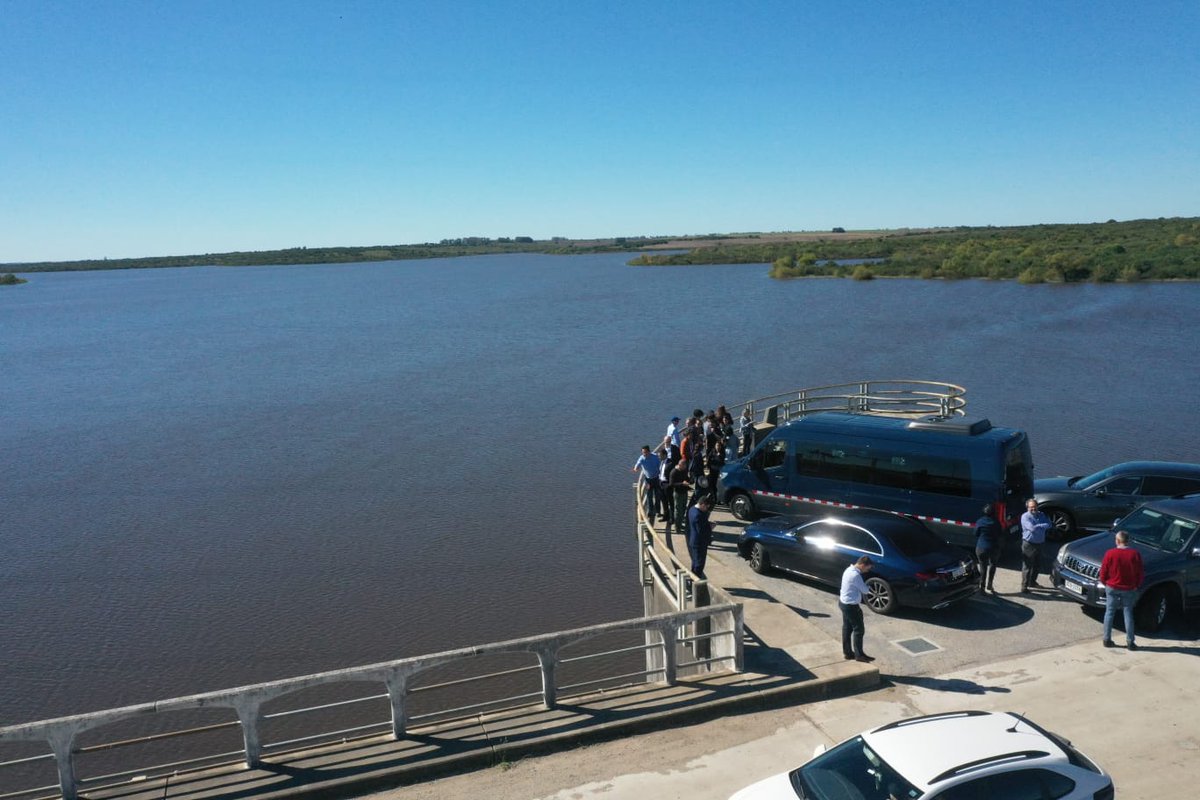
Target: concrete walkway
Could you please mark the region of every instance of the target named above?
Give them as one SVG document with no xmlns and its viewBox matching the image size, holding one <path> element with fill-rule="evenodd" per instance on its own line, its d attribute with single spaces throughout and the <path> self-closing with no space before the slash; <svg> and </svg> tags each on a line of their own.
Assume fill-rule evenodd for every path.
<svg viewBox="0 0 1200 800">
<path fill-rule="evenodd" d="M 842 659 L 841 645 L 787 606 L 776 601 L 721 560 L 730 556 L 713 553 L 707 568 L 708 578 L 745 606 L 745 673 L 679 680 L 677 686 L 645 685 L 565 698 L 557 709 L 530 708 L 485 714 L 450 723 L 414 728 L 410 737 L 397 742 L 386 736 L 275 758 L 261 768 L 230 767 L 162 780 L 134 782 L 118 790 L 85 793 L 88 797 L 130 800 L 194 800 L 211 797 L 295 798 L 356 796 L 423 780 L 434 775 L 474 770 L 515 762 L 530 755 L 574 748 L 581 744 L 692 723 L 734 713 L 744 713 L 811 702 L 877 687 L 881 681 L 876 667 Z"/>
</svg>

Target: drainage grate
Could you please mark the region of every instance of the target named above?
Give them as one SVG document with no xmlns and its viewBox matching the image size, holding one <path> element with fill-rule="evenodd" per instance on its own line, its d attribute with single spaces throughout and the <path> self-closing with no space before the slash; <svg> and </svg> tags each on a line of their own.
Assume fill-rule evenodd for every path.
<svg viewBox="0 0 1200 800">
<path fill-rule="evenodd" d="M 892 642 L 912 655 L 921 655 L 933 652 L 939 651 L 943 648 L 924 638 L 919 637 L 915 638 Z"/>
</svg>

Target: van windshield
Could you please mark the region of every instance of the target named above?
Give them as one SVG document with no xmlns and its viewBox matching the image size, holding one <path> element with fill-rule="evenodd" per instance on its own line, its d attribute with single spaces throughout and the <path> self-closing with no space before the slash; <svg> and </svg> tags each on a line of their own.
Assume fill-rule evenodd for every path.
<svg viewBox="0 0 1200 800">
<path fill-rule="evenodd" d="M 1018 497 L 1028 497 L 1032 492 L 1032 481 L 1031 456 L 1029 442 L 1027 436 L 1021 436 L 1020 440 L 1010 446 L 1005 455 L 1005 488 Z"/>
</svg>

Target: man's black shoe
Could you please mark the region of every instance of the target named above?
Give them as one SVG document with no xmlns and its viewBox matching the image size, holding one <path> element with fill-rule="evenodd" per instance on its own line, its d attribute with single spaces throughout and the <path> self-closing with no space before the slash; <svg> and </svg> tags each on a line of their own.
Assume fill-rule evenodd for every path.
<svg viewBox="0 0 1200 800">
<path fill-rule="evenodd" d="M 1138 645 L 1134 642 L 1130 642 L 1127 646 L 1127 650 L 1135 651 L 1139 649 Z"/>
<path fill-rule="evenodd" d="M 1102 642 L 1104 647 L 1111 648 L 1115 646 L 1112 640 L 1106 639 Z"/>
</svg>

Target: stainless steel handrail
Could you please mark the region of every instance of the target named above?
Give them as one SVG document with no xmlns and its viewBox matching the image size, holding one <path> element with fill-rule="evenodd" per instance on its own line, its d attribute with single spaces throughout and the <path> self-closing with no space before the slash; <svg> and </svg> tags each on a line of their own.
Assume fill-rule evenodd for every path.
<svg viewBox="0 0 1200 800">
<path fill-rule="evenodd" d="M 946 382 L 904 379 L 863 381 L 806 388 L 755 399 L 731 406 L 730 410 L 737 418 L 747 406 L 755 422 L 774 422 L 778 424 L 818 411 L 840 411 L 902 417 L 940 417 L 961 416 L 965 414 L 966 400 L 964 387 Z"/>
</svg>

